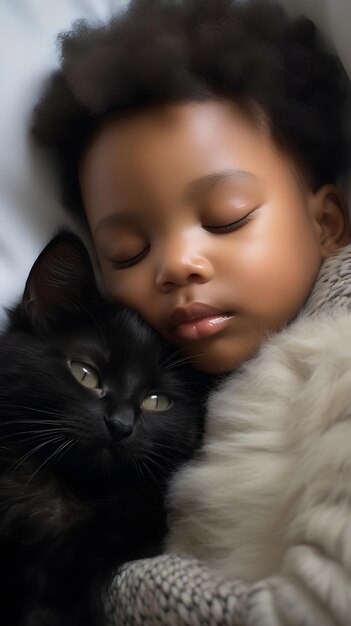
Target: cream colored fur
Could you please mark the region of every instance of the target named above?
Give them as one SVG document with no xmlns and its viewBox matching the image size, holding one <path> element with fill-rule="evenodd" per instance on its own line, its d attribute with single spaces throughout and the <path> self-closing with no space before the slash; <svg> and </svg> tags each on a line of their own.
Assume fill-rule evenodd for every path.
<svg viewBox="0 0 351 626">
<path fill-rule="evenodd" d="M 253 589 L 247 623 L 253 626 L 297 625 L 310 626 L 351 626 L 351 328 L 349 271 L 351 252 L 348 248 L 347 254 L 328 263 L 328 278 L 334 277 L 333 288 L 335 293 L 342 292 L 342 307 L 322 278 L 302 315 L 287 328 L 269 339 L 259 353 L 238 372 L 229 376 L 211 396 L 208 407 L 207 434 L 203 451 L 175 477 L 170 494 L 172 512 L 167 551 L 193 555 L 205 561 L 227 577 L 257 584 Z M 321 285 L 326 293 L 321 299 Z M 334 269 L 340 271 L 335 280 Z"/>
</svg>

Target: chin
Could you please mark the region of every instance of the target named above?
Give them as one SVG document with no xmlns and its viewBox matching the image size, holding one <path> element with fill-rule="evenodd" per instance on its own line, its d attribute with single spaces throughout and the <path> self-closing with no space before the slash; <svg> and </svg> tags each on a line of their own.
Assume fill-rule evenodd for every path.
<svg viewBox="0 0 351 626">
<path fill-rule="evenodd" d="M 192 363 L 194 368 L 205 373 L 212 374 L 221 374 L 228 373 L 237 369 L 246 361 L 256 354 L 259 346 L 255 345 L 249 350 L 247 345 L 240 346 L 238 340 L 230 340 L 227 336 L 220 339 L 210 340 L 197 345 L 195 351 L 195 345 L 190 346 L 192 349 L 184 347 L 183 350 L 185 355 L 189 357 L 193 357 Z"/>
<path fill-rule="evenodd" d="M 217 374 L 228 373 L 236 369 L 240 366 L 242 362 L 246 360 L 245 358 L 233 358 L 233 354 L 229 355 L 216 354 L 215 351 L 210 351 L 204 356 L 198 356 L 194 355 L 192 363 L 194 368 L 205 373 L 212 374 Z M 187 356 L 193 356 L 188 352 L 186 351 Z"/>
</svg>

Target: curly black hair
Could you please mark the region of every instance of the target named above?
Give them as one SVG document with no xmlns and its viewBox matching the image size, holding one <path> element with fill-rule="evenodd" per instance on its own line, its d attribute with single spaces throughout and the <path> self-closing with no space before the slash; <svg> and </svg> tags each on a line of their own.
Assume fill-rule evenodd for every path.
<svg viewBox="0 0 351 626">
<path fill-rule="evenodd" d="M 232 99 L 257 121 L 263 118 L 273 140 L 296 159 L 309 175 L 313 187 L 334 182 L 347 166 L 349 153 L 345 121 L 345 107 L 349 97 L 349 83 L 339 59 L 327 50 L 311 21 L 303 17 L 291 18 L 276 0 L 132 0 L 128 8 L 115 16 L 106 25 L 90 26 L 84 21 L 77 22 L 71 31 L 60 34 L 61 67 L 50 78 L 34 111 L 32 134 L 40 144 L 50 147 L 58 162 L 65 205 L 75 213 L 83 212 L 78 177 L 78 168 L 82 153 L 96 130 L 107 117 L 121 118 L 155 105 L 208 100 L 219 97 Z"/>
</svg>

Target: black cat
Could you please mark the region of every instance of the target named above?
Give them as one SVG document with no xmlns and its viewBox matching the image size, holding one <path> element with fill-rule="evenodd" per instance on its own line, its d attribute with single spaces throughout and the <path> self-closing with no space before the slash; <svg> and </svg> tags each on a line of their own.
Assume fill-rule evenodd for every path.
<svg viewBox="0 0 351 626">
<path fill-rule="evenodd" d="M 85 626 L 102 624 L 102 593 L 116 568 L 126 560 L 159 554 L 166 529 L 164 498 L 168 478 L 179 464 L 189 458 L 201 440 L 203 405 L 208 379 L 194 371 L 133 312 L 103 298 L 98 291 L 87 251 L 79 239 L 65 230 L 51 241 L 36 261 L 30 273 L 21 303 L 10 312 L 8 328 L 0 339 L 0 623 L 5 626 Z"/>
</svg>

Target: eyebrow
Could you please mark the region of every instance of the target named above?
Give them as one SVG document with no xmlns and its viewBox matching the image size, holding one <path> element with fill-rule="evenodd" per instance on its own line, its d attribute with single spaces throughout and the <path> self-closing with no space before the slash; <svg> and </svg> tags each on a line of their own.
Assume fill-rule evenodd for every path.
<svg viewBox="0 0 351 626">
<path fill-rule="evenodd" d="M 244 182 L 259 182 L 262 180 L 250 172 L 243 170 L 228 169 L 215 172 L 190 182 L 185 192 L 185 197 L 190 199 L 200 195 L 211 190 L 216 186 L 226 181 L 231 181 L 235 183 L 241 184 Z"/>
<path fill-rule="evenodd" d="M 240 184 L 244 182 L 261 182 L 262 179 L 249 172 L 244 170 L 226 169 L 209 174 L 190 182 L 187 186 L 184 195 L 184 199 L 191 200 L 211 190 L 216 186 L 226 181 L 231 181 Z M 95 229 L 94 234 L 112 224 L 125 223 L 139 223 L 137 217 L 130 213 L 123 211 L 112 214 L 100 220 Z"/>
<path fill-rule="evenodd" d="M 110 225 L 115 225 L 119 223 L 125 223 L 127 222 L 131 224 L 133 223 L 137 224 L 141 223 L 133 215 L 128 213 L 124 211 L 120 211 L 122 212 L 114 213 L 106 217 L 99 221 L 94 230 L 94 236 L 101 230 L 105 228 L 105 229 Z"/>
</svg>

